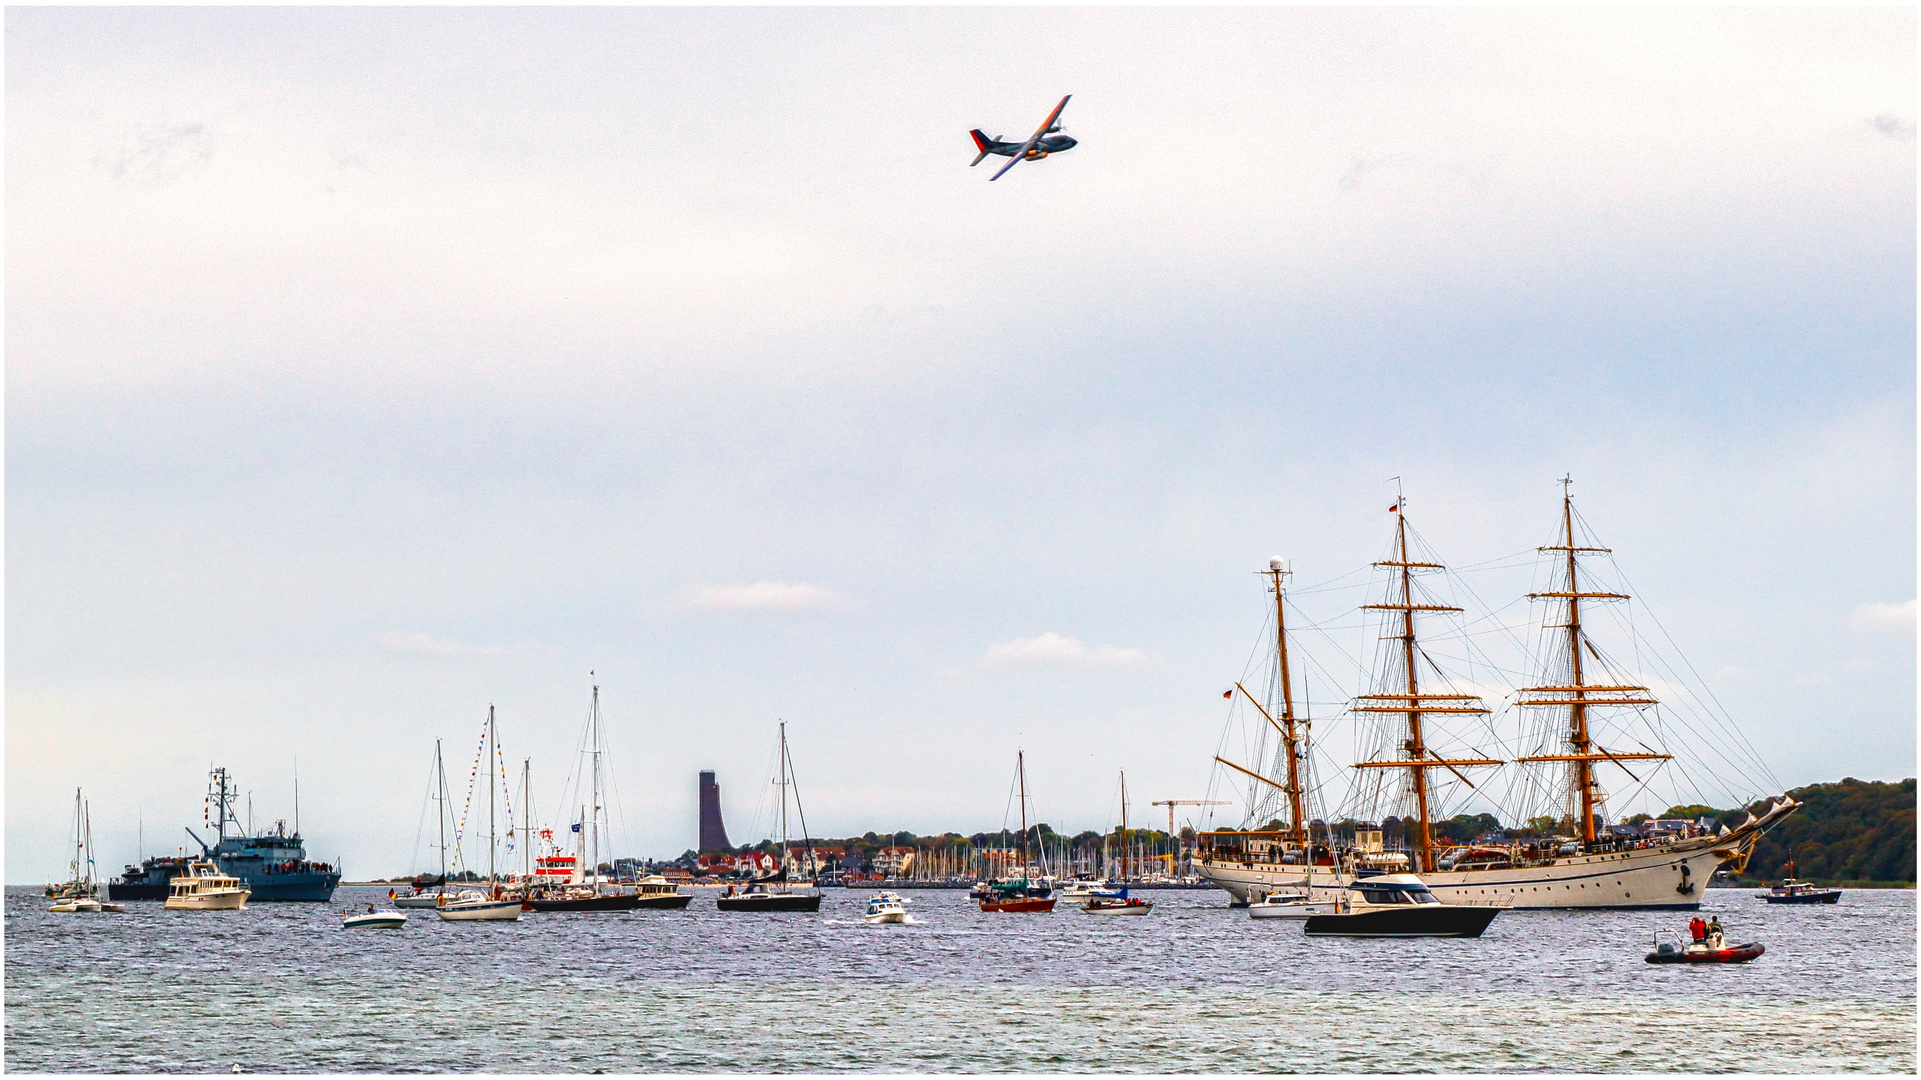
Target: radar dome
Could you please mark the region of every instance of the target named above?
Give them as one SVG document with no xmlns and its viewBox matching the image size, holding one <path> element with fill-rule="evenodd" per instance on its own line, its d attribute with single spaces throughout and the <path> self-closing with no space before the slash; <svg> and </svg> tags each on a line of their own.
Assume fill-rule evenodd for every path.
<svg viewBox="0 0 1921 1080">
<path fill-rule="evenodd" d="M 1278 556 L 1274 556 L 1270 558 L 1270 570 L 1277 571 L 1284 571 L 1286 568 L 1286 561 L 1284 557 Z"/>
</svg>

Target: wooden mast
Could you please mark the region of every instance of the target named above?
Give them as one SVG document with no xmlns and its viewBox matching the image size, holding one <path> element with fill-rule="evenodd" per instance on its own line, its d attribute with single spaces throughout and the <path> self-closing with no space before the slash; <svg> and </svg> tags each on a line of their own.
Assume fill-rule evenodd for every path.
<svg viewBox="0 0 1921 1080">
<path fill-rule="evenodd" d="M 1306 821 L 1300 765 L 1300 741 L 1291 686 L 1291 677 L 1284 611 L 1284 580 L 1289 574 L 1284 561 L 1278 557 L 1271 560 L 1268 574 L 1272 580 L 1271 588 L 1276 598 L 1277 662 L 1283 705 L 1281 721 L 1286 770 L 1286 784 L 1283 789 L 1289 800 L 1291 839 L 1305 851 L 1307 844 Z"/>
<path fill-rule="evenodd" d="M 1396 514 L 1396 548 L 1399 558 L 1373 564 L 1398 571 L 1398 602 L 1364 605 L 1364 609 L 1399 612 L 1402 632 L 1392 638 L 1399 642 L 1405 677 L 1404 692 L 1361 695 L 1355 713 L 1404 714 L 1408 736 L 1401 744 L 1401 758 L 1356 763 L 1355 768 L 1402 768 L 1409 769 L 1417 817 L 1415 840 L 1417 868 L 1421 873 L 1434 871 L 1429 769 L 1442 766 L 1472 787 L 1458 766 L 1502 765 L 1499 759 L 1443 758 L 1426 744 L 1422 721 L 1427 714 L 1486 714 L 1489 710 L 1481 705 L 1478 695 L 1422 693 L 1416 664 L 1420 654 L 1415 637 L 1415 612 L 1460 612 L 1460 607 L 1414 603 L 1411 584 L 1414 569 L 1445 569 L 1444 564 L 1410 561 L 1404 499 L 1399 497 L 1389 511 Z M 1427 704 L 1434 701 L 1457 703 L 1439 705 Z"/>
<path fill-rule="evenodd" d="M 1598 839 L 1594 821 L 1595 806 L 1604 799 L 1593 767 L 1596 761 L 1611 760 L 1626 771 L 1625 760 L 1669 760 L 1672 755 L 1651 753 L 1612 753 L 1595 745 L 1589 729 L 1589 708 L 1596 706 L 1644 706 L 1658 704 L 1645 686 L 1597 685 L 1586 682 L 1582 651 L 1589 646 L 1581 628 L 1580 600 L 1628 600 L 1627 594 L 1581 590 L 1577 554 L 1610 552 L 1607 548 L 1578 546 L 1572 528 L 1571 475 L 1560 480 L 1563 487 L 1563 543 L 1539 548 L 1543 552 L 1561 552 L 1565 558 L 1566 586 L 1565 591 L 1530 594 L 1530 599 L 1558 599 L 1566 602 L 1566 622 L 1557 628 L 1565 629 L 1570 661 L 1569 684 L 1523 688 L 1522 695 L 1550 694 L 1547 698 L 1522 698 L 1516 702 L 1524 707 L 1569 707 L 1569 724 L 1566 739 L 1572 753 L 1533 756 L 1516 759 L 1524 763 L 1564 762 L 1570 764 L 1569 810 L 1579 815 L 1575 824 L 1579 838 L 1590 845 Z"/>
</svg>

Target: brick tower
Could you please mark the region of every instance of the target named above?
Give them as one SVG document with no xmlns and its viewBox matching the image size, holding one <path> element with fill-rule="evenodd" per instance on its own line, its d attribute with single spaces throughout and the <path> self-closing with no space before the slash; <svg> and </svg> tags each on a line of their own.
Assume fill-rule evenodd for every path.
<svg viewBox="0 0 1921 1080">
<path fill-rule="evenodd" d="M 720 795 L 714 771 L 700 771 L 699 776 L 699 845 L 697 850 L 705 852 L 731 848 L 725 829 L 720 806 Z"/>
</svg>

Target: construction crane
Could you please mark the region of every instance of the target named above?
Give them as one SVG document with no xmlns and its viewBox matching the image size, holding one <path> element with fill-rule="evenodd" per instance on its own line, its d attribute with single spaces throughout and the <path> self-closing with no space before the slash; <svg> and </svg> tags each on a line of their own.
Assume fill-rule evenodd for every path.
<svg viewBox="0 0 1921 1080">
<path fill-rule="evenodd" d="M 1191 806 L 1232 805 L 1228 802 L 1219 800 L 1165 800 L 1152 802 L 1153 806 L 1164 806 L 1168 807 L 1169 821 L 1168 837 L 1178 848 L 1179 844 L 1174 831 L 1174 823 L 1175 807 L 1183 805 Z M 1173 868 L 1170 864 L 1170 875 Z"/>
</svg>

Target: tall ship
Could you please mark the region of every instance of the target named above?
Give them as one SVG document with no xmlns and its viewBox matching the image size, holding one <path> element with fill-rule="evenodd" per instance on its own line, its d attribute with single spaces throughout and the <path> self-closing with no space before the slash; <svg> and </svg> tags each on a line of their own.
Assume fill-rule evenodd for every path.
<svg viewBox="0 0 1921 1080">
<path fill-rule="evenodd" d="M 1704 886 L 1722 865 L 1744 866 L 1763 833 L 1799 805 L 1784 796 L 1730 828 L 1651 838 L 1608 825 L 1609 785 L 1620 784 L 1627 798 L 1649 795 L 1656 772 L 1676 761 L 1665 741 L 1687 742 L 1685 720 L 1657 713 L 1661 702 L 1588 632 L 1595 606 L 1629 601 L 1629 594 L 1595 583 L 1581 559 L 1611 553 L 1584 535 L 1564 480 L 1562 522 L 1556 542 L 1537 549 L 1547 571 L 1545 588 L 1527 597 L 1544 608 L 1531 654 L 1536 676 L 1507 699 L 1518 733 L 1504 738 L 1476 684 L 1456 671 L 1473 647 L 1433 647 L 1419 633 L 1424 620 L 1461 614 L 1463 609 L 1422 585 L 1422 576 L 1447 571 L 1438 558 L 1411 543 L 1405 499 L 1395 500 L 1393 546 L 1373 567 L 1385 573 L 1385 596 L 1362 607 L 1379 627 L 1371 685 L 1347 704 L 1354 754 L 1341 767 L 1349 781 L 1345 838 L 1310 816 L 1313 765 L 1311 722 L 1295 693 L 1287 624 L 1286 564 L 1277 557 L 1266 572 L 1275 598 L 1273 669 L 1269 692 L 1259 697 L 1235 687 L 1263 720 L 1254 767 L 1215 758 L 1252 783 L 1245 828 L 1201 832 L 1195 870 L 1245 903 L 1273 893 L 1307 893 L 1314 901 L 1329 900 L 1357 876 L 1412 871 L 1445 903 L 1527 908 L 1699 908 Z M 1468 800 L 1490 804 L 1505 778 L 1503 816 L 1528 826 L 1462 840 L 1446 838 L 1436 827 Z M 1699 756 L 1759 763 L 1723 719 L 1706 715 L 1696 736 L 1709 744 Z"/>
<path fill-rule="evenodd" d="M 188 828 L 187 832 L 201 848 L 204 856 L 226 874 L 240 880 L 255 902 L 303 901 L 328 903 L 342 876 L 337 867 L 308 859 L 298 827 L 298 798 L 296 786 L 296 817 L 291 832 L 284 820 L 277 821 L 273 830 L 247 836 L 233 810 L 238 791 L 225 768 L 215 767 L 210 772 L 204 824 L 215 836 L 211 845 Z"/>
</svg>

